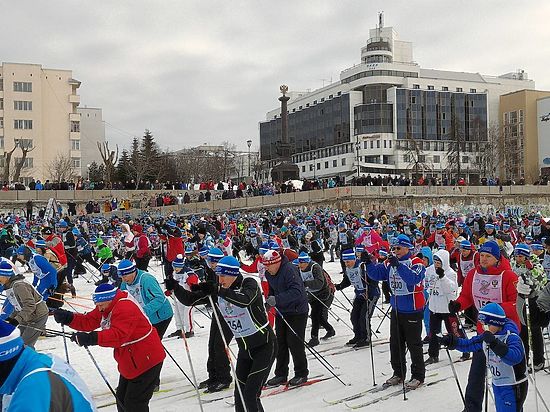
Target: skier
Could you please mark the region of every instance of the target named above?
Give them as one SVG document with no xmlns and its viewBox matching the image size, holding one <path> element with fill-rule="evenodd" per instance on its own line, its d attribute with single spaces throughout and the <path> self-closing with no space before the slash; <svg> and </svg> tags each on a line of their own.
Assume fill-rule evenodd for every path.
<svg viewBox="0 0 550 412">
<path fill-rule="evenodd" d="M 114 348 L 114 356 L 120 375 L 116 392 L 117 398 L 121 404 L 117 406 L 119 412 L 129 411 L 144 412 L 149 410 L 148 404 L 157 385 L 165 354 L 160 338 L 141 308 L 127 291 L 118 290 L 109 284 L 102 284 L 97 287 L 92 297 L 96 306 L 94 310 L 85 314 L 75 313 L 58 308 L 54 313 L 54 318 L 56 322 L 70 327 L 80 332 L 73 333 L 71 338 L 77 345 L 85 347 L 96 345 Z M 96 331 L 100 326 L 102 330 Z"/>
<path fill-rule="evenodd" d="M 3 410 L 9 412 L 28 411 L 39 412 L 62 411 L 75 411 L 90 412 L 95 411 L 94 403 L 88 389 L 82 380 L 73 369 L 59 358 L 37 352 L 29 346 L 25 346 L 18 329 L 4 322 L 0 322 L 0 393 L 3 397 Z"/>
<path fill-rule="evenodd" d="M 406 371 L 405 344 L 407 345 L 411 358 L 411 378 L 406 384 L 409 389 L 415 389 L 423 384 L 425 377 L 425 368 L 423 354 L 422 335 L 422 323 L 425 300 L 423 292 L 423 281 L 425 274 L 425 268 L 420 258 L 412 257 L 411 252 L 413 245 L 408 236 L 401 234 L 396 237 L 392 246 L 392 255 L 383 263 L 376 264 L 372 263 L 373 259 L 368 254 L 365 258 L 367 263 L 366 267 L 368 276 L 376 281 L 388 281 L 392 294 L 390 300 L 392 308 L 390 327 L 390 354 L 393 376 L 386 381 L 386 385 L 397 385 L 402 383 L 405 378 Z"/>
<path fill-rule="evenodd" d="M 193 325 L 193 315 L 194 307 L 184 305 L 176 300 L 175 304 L 178 305 L 177 311 L 181 314 L 181 318 L 176 316 L 176 323 L 177 331 L 168 336 L 176 336 L 180 338 L 183 331 L 185 338 L 190 338 L 194 336 Z M 192 286 L 198 284 L 199 280 L 198 276 L 188 268 L 185 268 L 185 261 L 182 255 L 177 255 L 172 264 L 174 269 L 173 278 L 186 290 L 191 291 Z"/>
<path fill-rule="evenodd" d="M 441 337 L 440 342 L 443 346 L 463 352 L 481 353 L 484 357 L 488 356 L 488 369 L 492 375 L 492 384 L 497 412 L 511 411 L 523 411 L 523 404 L 526 398 L 528 390 L 528 378 L 526 372 L 526 360 L 525 351 L 516 324 L 511 319 L 507 318 L 504 310 L 499 304 L 492 302 L 480 308 L 478 319 L 483 326 L 484 332 L 470 339 L 458 338 L 452 334 Z M 472 410 L 468 405 L 466 411 L 481 411 L 481 407 Z"/>
<path fill-rule="evenodd" d="M 317 263 L 312 261 L 309 255 L 305 252 L 301 252 L 298 257 L 298 265 L 302 279 L 308 295 L 309 304 L 311 308 L 310 314 L 311 320 L 311 338 L 308 344 L 311 347 L 317 346 L 319 342 L 318 334 L 320 325 L 327 331 L 321 340 L 327 340 L 335 335 L 335 330 L 328 321 L 328 312 L 332 303 L 334 296 L 330 289 L 323 270 Z"/>
</svg>

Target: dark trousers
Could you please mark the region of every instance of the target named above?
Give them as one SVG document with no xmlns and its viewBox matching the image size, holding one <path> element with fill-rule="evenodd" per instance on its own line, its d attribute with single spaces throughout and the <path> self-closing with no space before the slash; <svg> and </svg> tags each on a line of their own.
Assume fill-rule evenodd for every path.
<svg viewBox="0 0 550 412">
<path fill-rule="evenodd" d="M 284 315 L 284 320 L 280 315 L 276 316 L 275 324 L 275 328 L 278 348 L 275 375 L 279 377 L 288 377 L 289 367 L 289 352 L 292 357 L 294 365 L 294 372 L 296 377 L 307 377 L 309 372 L 304 343 L 305 332 L 308 316 L 307 314 L 300 314 L 298 315 Z"/>
<path fill-rule="evenodd" d="M 423 312 L 409 313 L 397 313 L 394 308 L 391 313 L 390 332 L 390 360 L 394 375 L 399 376 L 404 379 L 407 371 L 405 352 L 405 344 L 409 351 L 411 359 L 411 378 L 417 379 L 423 383 L 425 376 L 425 367 L 423 355 L 423 346 L 421 337 L 422 327 Z"/>
<path fill-rule="evenodd" d="M 72 285 L 73 283 L 73 272 L 76 266 L 77 262 L 75 258 L 67 252 L 67 267 L 64 269 L 67 282 Z"/>
<path fill-rule="evenodd" d="M 447 333 L 459 337 L 464 338 L 464 332 L 459 328 L 456 316 L 449 313 L 436 313 L 430 312 L 430 319 L 429 323 L 430 333 L 430 338 L 428 352 L 428 356 L 438 358 L 440 347 L 437 335 L 441 333 L 442 328 L 441 323 L 444 322 Z"/>
<path fill-rule="evenodd" d="M 164 262 L 164 273 L 167 279 L 168 278 L 172 278 L 173 272 L 172 262 L 169 261 L 165 259 Z"/>
<path fill-rule="evenodd" d="M 156 329 L 158 334 L 161 340 L 163 338 L 166 331 L 172 319 L 172 317 L 152 325 Z"/>
<path fill-rule="evenodd" d="M 141 270 L 146 271 L 148 267 L 149 262 L 152 256 L 148 255 L 140 258 L 139 259 L 136 255 L 135 260 L 136 264 L 136 268 Z"/>
<path fill-rule="evenodd" d="M 239 350 L 236 367 L 236 373 L 242 392 L 247 412 L 259 412 L 264 410 L 261 404 L 260 399 L 261 391 L 268 377 L 277 352 L 277 348 L 276 339 L 270 327 L 268 327 L 268 342 L 264 345 L 246 350 Z M 235 404 L 235 410 L 238 412 L 244 411 L 237 385 L 234 392 Z"/>
<path fill-rule="evenodd" d="M 122 404 L 123 408 L 119 405 L 117 405 L 118 412 L 149 412 L 149 402 L 159 379 L 161 368 L 162 370 L 162 362 L 133 379 L 127 379 L 120 375 L 116 394 L 117 398 Z"/>
<path fill-rule="evenodd" d="M 368 300 L 363 297 L 358 297 L 356 296 L 353 302 L 350 318 L 354 331 L 354 337 L 358 340 L 366 340 L 370 339 L 370 322 L 378 297 L 377 297 L 372 300 Z"/>
<path fill-rule="evenodd" d="M 477 322 L 478 312 L 475 306 L 473 305 L 472 305 L 464 311 L 465 320 L 465 324 L 475 326 Z"/>
<path fill-rule="evenodd" d="M 382 291 L 384 295 L 385 302 L 389 302 L 390 301 L 391 291 L 389 285 L 387 281 L 383 281 L 382 284 Z"/>
<path fill-rule="evenodd" d="M 328 321 L 328 309 L 331 305 L 334 297 L 335 296 L 331 293 L 327 299 L 323 300 L 319 300 L 313 296 L 310 297 L 310 304 L 311 310 L 310 314 L 311 320 L 311 337 L 317 338 L 318 336 L 320 326 L 322 326 L 327 332 L 335 330 Z"/>
<path fill-rule="evenodd" d="M 230 366 L 225 350 L 224 343 L 217 324 L 215 316 L 212 314 L 208 345 L 208 353 L 207 366 L 208 378 L 210 382 L 230 383 L 232 380 Z M 218 312 L 221 322 L 222 328 L 227 344 L 229 344 L 233 338 L 233 334 L 221 316 Z"/>
<path fill-rule="evenodd" d="M 81 255 L 81 260 L 90 263 L 94 268 L 99 269 L 100 269 L 100 266 L 98 262 L 93 258 L 91 253 L 89 253 L 87 254 Z"/>
<path fill-rule="evenodd" d="M 533 363 L 537 365 L 545 362 L 544 349 L 544 341 L 542 331 L 544 327 L 548 326 L 548 315 L 540 310 L 536 302 L 536 298 L 528 300 L 529 310 L 529 323 L 530 326 L 529 331 L 527 325 L 521 325 L 520 336 L 524 344 L 527 363 L 529 364 L 530 354 L 530 349 L 533 350 Z M 524 305 L 523 312 L 523 317 L 527 322 L 527 311 Z M 529 332 L 531 336 L 532 347 L 530 348 L 529 340 Z"/>
<path fill-rule="evenodd" d="M 486 361 L 486 357 L 483 351 L 477 351 L 473 353 L 465 394 L 465 405 L 468 412 L 481 412 L 482 410 L 483 400 L 485 387 Z"/>
</svg>

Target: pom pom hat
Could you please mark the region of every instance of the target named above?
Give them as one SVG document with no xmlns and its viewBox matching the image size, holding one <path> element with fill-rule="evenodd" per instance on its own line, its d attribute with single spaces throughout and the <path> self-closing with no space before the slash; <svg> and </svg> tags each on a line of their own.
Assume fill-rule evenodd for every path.
<svg viewBox="0 0 550 412">
<path fill-rule="evenodd" d="M 281 254 L 278 251 L 274 250 L 269 250 L 263 255 L 262 259 L 262 263 L 267 266 L 269 265 L 273 265 L 278 263 L 281 262 L 282 258 Z"/>
<path fill-rule="evenodd" d="M 113 300 L 116 294 L 117 290 L 113 285 L 108 283 L 105 283 L 98 286 L 92 296 L 93 301 L 95 304 L 99 303 Z"/>
</svg>

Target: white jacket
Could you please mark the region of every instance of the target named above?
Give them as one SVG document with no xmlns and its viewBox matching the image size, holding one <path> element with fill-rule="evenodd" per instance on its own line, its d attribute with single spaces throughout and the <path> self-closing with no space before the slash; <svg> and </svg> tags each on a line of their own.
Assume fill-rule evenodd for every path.
<svg viewBox="0 0 550 412">
<path fill-rule="evenodd" d="M 445 276 L 440 279 L 436 272 L 434 265 L 431 265 L 426 271 L 426 283 L 431 285 L 429 292 L 429 310 L 434 313 L 449 313 L 448 307 L 449 301 L 457 298 L 457 292 L 458 288 L 457 283 L 457 273 L 450 267 L 449 260 L 449 252 L 445 250 L 439 250 L 434 254 L 441 259 L 443 268 L 445 272 Z"/>
</svg>

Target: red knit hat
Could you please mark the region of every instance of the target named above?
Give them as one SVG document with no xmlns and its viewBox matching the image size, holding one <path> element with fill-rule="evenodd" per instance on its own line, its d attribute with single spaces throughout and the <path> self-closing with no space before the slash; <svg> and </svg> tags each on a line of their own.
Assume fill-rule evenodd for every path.
<svg viewBox="0 0 550 412">
<path fill-rule="evenodd" d="M 274 250 L 269 250 L 263 255 L 262 259 L 262 263 L 266 266 L 276 264 L 280 262 L 281 262 L 282 257 L 280 253 L 278 251 Z"/>
</svg>

